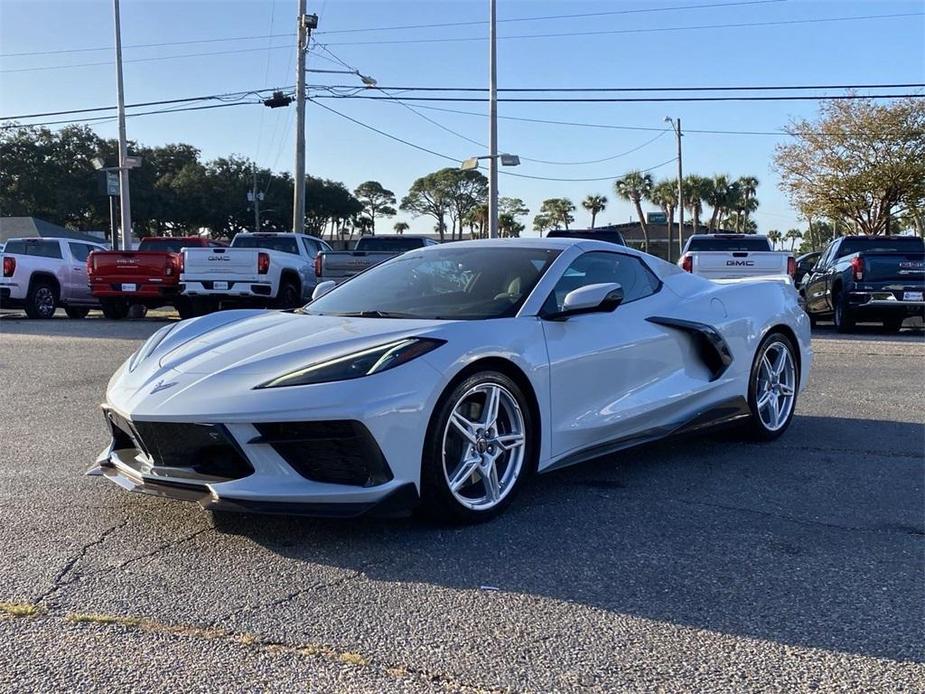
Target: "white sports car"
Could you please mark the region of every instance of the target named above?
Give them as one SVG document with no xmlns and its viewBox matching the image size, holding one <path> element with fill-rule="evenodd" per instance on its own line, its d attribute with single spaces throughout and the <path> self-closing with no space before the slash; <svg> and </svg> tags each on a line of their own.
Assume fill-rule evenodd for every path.
<svg viewBox="0 0 925 694">
<path fill-rule="evenodd" d="M 172 324 L 157 331 L 110 379 L 104 409 L 113 439 L 91 469 L 132 490 L 197 501 L 205 508 L 346 516 L 372 511 L 393 513 L 418 506 L 447 520 L 468 521 L 491 517 L 504 509 L 530 474 L 563 467 L 666 436 L 734 422 L 766 441 L 787 429 L 811 365 L 810 328 L 793 286 L 787 281 L 759 280 L 720 284 L 690 274 L 652 256 L 599 241 L 538 239 L 459 242 L 412 251 L 369 270 L 334 289 L 320 284 L 312 303 L 297 311 L 232 310 Z"/>
</svg>

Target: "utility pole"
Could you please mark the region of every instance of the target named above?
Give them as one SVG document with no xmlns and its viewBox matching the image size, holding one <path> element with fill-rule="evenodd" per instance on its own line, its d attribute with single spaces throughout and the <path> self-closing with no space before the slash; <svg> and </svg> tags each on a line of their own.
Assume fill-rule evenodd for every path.
<svg viewBox="0 0 925 694">
<path fill-rule="evenodd" d="M 129 176 L 125 114 L 120 17 L 120 9 L 119 0 L 113 0 L 117 81 L 117 106 L 119 150 L 120 209 L 121 217 L 121 239 L 118 245 L 123 250 L 130 250 L 132 234 Z M 113 238 L 114 248 L 117 244 Z"/>
<path fill-rule="evenodd" d="M 299 5 L 297 41 L 296 119 L 296 132 L 293 209 L 293 232 L 304 233 L 306 203 L 305 198 L 305 125 L 306 91 L 305 85 L 307 49 L 312 29 L 316 28 L 318 20 L 317 15 L 306 15 L 306 0 L 298 0 Z"/>
<path fill-rule="evenodd" d="M 488 224 L 489 238 L 498 238 L 498 163 L 497 122 L 497 61 L 496 30 L 496 0 L 489 0 L 490 10 L 489 43 L 490 47 L 489 64 L 489 108 L 490 112 L 489 155 L 489 214 Z"/>
<path fill-rule="evenodd" d="M 681 120 L 678 116 L 676 134 L 677 134 L 678 194 L 679 218 L 679 235 L 678 242 L 679 258 L 684 246 L 684 208 L 683 185 L 682 148 L 682 139 Z M 671 251 L 669 242 L 668 260 L 671 261 Z"/>
<path fill-rule="evenodd" d="M 255 223 L 254 231 L 260 231 L 260 201 L 263 195 L 263 194 L 258 191 L 257 167 L 255 162 L 252 167 L 253 179 L 251 192 L 248 196 L 248 199 L 253 202 Z"/>
</svg>

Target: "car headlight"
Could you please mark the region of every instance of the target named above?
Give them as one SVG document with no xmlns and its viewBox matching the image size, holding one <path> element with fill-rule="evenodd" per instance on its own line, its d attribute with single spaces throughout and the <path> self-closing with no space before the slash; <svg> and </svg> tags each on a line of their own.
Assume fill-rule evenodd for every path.
<svg viewBox="0 0 925 694">
<path fill-rule="evenodd" d="M 435 349 L 446 342 L 442 340 L 423 338 L 405 338 L 400 340 L 310 365 L 262 384 L 257 388 L 268 388 L 314 384 L 354 379 L 382 372 L 408 362 Z"/>
<path fill-rule="evenodd" d="M 132 371 L 157 348 L 170 331 L 174 328 L 176 324 L 171 324 L 160 329 L 152 335 L 148 339 L 139 350 L 134 353 L 129 359 L 128 366 L 128 371 Z"/>
</svg>

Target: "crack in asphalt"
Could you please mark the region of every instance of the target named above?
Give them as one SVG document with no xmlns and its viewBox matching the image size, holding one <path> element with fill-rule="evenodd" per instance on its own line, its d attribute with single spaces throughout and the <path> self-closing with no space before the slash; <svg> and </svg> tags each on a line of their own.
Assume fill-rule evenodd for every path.
<svg viewBox="0 0 925 694">
<path fill-rule="evenodd" d="M 126 520 L 105 530 L 95 539 L 83 545 L 78 552 L 71 557 L 52 580 L 52 584 L 49 589 L 42 593 L 36 601 L 37 603 L 41 603 L 57 593 L 60 590 L 74 581 L 64 581 L 78 562 L 83 559 L 92 548 L 101 545 L 109 535 L 125 527 L 130 522 Z"/>
</svg>

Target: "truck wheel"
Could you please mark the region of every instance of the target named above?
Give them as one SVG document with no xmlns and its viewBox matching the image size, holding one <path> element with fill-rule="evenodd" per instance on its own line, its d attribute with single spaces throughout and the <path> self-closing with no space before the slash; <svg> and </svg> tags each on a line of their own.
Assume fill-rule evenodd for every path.
<svg viewBox="0 0 925 694">
<path fill-rule="evenodd" d="M 101 310 L 106 318 L 112 320 L 120 320 L 125 318 L 128 314 L 129 308 L 128 304 L 124 301 L 116 299 L 101 299 Z"/>
<path fill-rule="evenodd" d="M 833 318 L 836 331 L 840 333 L 847 333 L 852 331 L 855 327 L 855 319 L 848 305 L 847 296 L 840 294 L 835 297 L 835 309 Z"/>
<path fill-rule="evenodd" d="M 300 287 L 292 280 L 287 280 L 281 285 L 277 299 L 277 304 L 278 308 L 287 309 L 300 307 L 301 303 Z"/>
<path fill-rule="evenodd" d="M 193 303 L 188 298 L 176 301 L 175 308 L 182 321 L 197 316 L 197 314 L 194 310 Z"/>
<path fill-rule="evenodd" d="M 39 280 L 31 285 L 27 297 L 25 305 L 25 312 L 29 318 L 38 319 L 49 319 L 53 317 L 57 306 L 57 291 L 55 286 L 51 282 Z"/>
<path fill-rule="evenodd" d="M 146 317 L 147 311 L 147 307 L 142 304 L 131 304 L 128 309 L 128 317 L 135 319 L 142 319 Z"/>
<path fill-rule="evenodd" d="M 65 312 L 68 318 L 75 319 L 81 319 L 85 318 L 88 314 L 90 310 L 89 308 L 79 307 L 65 307 Z"/>
</svg>

